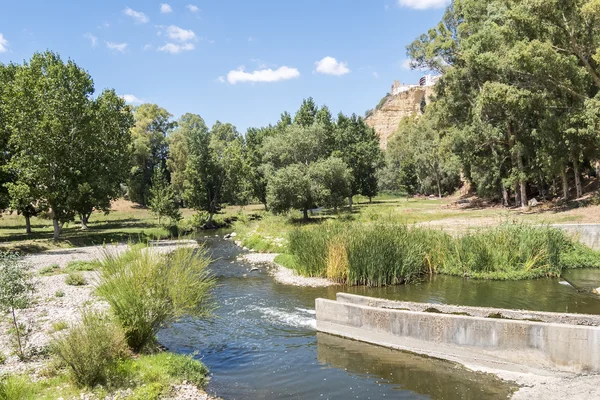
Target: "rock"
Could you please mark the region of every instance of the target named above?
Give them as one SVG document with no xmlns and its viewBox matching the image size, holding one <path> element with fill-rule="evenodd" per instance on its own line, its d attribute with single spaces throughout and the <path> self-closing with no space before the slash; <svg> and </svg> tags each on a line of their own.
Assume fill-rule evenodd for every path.
<svg viewBox="0 0 600 400">
<path fill-rule="evenodd" d="M 528 205 L 531 207 L 534 207 L 539 205 L 539 203 L 536 198 L 533 198 L 528 201 Z"/>
<path fill-rule="evenodd" d="M 597 294 L 599 294 L 600 296 L 600 287 L 597 288 L 592 290 L 592 293 Z"/>
<path fill-rule="evenodd" d="M 238 241 L 233 242 L 236 244 L 234 245 L 237 245 L 238 247 L 242 247 L 242 242 L 238 240 Z"/>
<path fill-rule="evenodd" d="M 236 234 L 238 233 L 234 232 L 230 234 L 229 233 L 229 237 L 234 238 L 238 235 Z"/>
<path fill-rule="evenodd" d="M 250 271 L 251 272 L 258 271 L 261 270 L 257 267 L 252 267 Z"/>
</svg>

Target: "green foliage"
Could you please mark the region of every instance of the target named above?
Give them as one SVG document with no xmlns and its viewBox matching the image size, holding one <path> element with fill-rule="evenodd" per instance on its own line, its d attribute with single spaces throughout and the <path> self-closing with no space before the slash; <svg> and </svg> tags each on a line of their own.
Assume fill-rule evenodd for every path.
<svg viewBox="0 0 600 400">
<path fill-rule="evenodd" d="M 65 295 L 64 291 L 60 290 L 59 290 L 55 292 L 55 297 L 60 298 L 64 297 Z"/>
<path fill-rule="evenodd" d="M 166 169 L 168 153 L 167 136 L 176 125 L 171 119 L 172 115 L 166 110 L 155 104 L 142 104 L 134 109 L 135 126 L 130 130 L 133 143 L 133 166 L 131 170 L 128 188 L 129 199 L 145 206 L 149 200 L 152 177 L 156 168 Z"/>
<path fill-rule="evenodd" d="M 51 350 L 56 356 L 68 369 L 74 382 L 80 386 L 93 387 L 97 385 L 105 385 L 111 381 L 117 373 L 118 362 L 128 357 L 128 350 L 123 332 L 119 326 L 110 320 L 107 316 L 97 312 L 89 311 L 83 311 L 81 323 L 70 328 L 66 335 L 54 340 L 51 345 Z"/>
<path fill-rule="evenodd" d="M 0 252 L 0 310 L 10 312 L 12 316 L 12 327 L 14 335 L 17 354 L 21 359 L 27 359 L 26 348 L 26 343 L 27 331 L 26 327 L 18 322 L 14 310 L 27 308 L 31 305 L 34 289 L 30 274 L 27 266 L 19 262 L 19 254 Z"/>
<path fill-rule="evenodd" d="M 180 248 L 167 256 L 139 248 L 133 248 L 118 257 L 107 254 L 102 263 L 100 284 L 97 293 L 110 304 L 112 312 L 125 331 L 127 342 L 133 351 L 155 350 L 156 345 L 156 334 L 159 329 L 187 315 L 199 317 L 208 315 L 210 311 L 210 293 L 214 283 L 206 268 L 210 260 L 204 249 Z"/>
<path fill-rule="evenodd" d="M 99 262 L 97 261 L 86 261 L 78 260 L 76 261 L 72 261 L 68 263 L 65 269 L 67 271 L 92 271 L 96 270 L 99 266 Z"/>
<path fill-rule="evenodd" d="M 60 266 L 57 264 L 54 264 L 47 266 L 40 269 L 39 272 L 40 275 L 51 275 L 59 272 L 60 270 Z"/>
<path fill-rule="evenodd" d="M 157 168 L 152 179 L 152 185 L 150 191 L 150 196 L 148 201 L 148 205 L 152 213 L 158 216 L 158 221 L 160 225 L 161 217 L 168 217 L 175 223 L 183 218 L 182 217 L 176 199 L 175 193 L 171 185 L 167 181 L 164 172 L 161 168 Z"/>
<path fill-rule="evenodd" d="M 10 376 L 6 377 L 0 377 L 0 400 L 32 400 L 36 399 L 36 393 L 35 386 L 31 384 L 31 379 L 25 376 Z"/>
<path fill-rule="evenodd" d="M 1 352 L 0 353 L 0 365 L 1 365 L 5 363 L 7 358 L 5 354 Z"/>
<path fill-rule="evenodd" d="M 65 282 L 67 285 L 76 286 L 84 286 L 88 284 L 87 280 L 85 278 L 81 273 L 82 272 L 69 272 L 67 276 L 65 278 Z"/>
<path fill-rule="evenodd" d="M 66 329 L 70 326 L 64 321 L 57 321 L 52 324 L 52 331 L 55 332 L 61 331 Z"/>
<path fill-rule="evenodd" d="M 559 276 L 564 268 L 600 267 L 600 254 L 575 243 L 563 232 L 555 228 L 508 224 L 482 230 L 457 237 L 453 237 L 440 231 L 397 224 L 345 224 L 336 222 L 322 224 L 316 227 L 298 228 L 289 232 L 288 256 L 280 260 L 303 275 L 325 277 L 356 285 L 382 286 L 414 281 L 426 273 L 437 273 L 481 279 L 508 279 L 512 280 Z"/>
<path fill-rule="evenodd" d="M 63 224 L 73 219 L 76 214 L 81 214 L 84 225 L 93 208 L 108 210 L 111 200 L 119 195 L 121 178 L 125 176 L 129 160 L 130 128 L 132 124 L 131 110 L 114 91 L 107 90 L 94 99 L 93 81 L 88 73 L 71 61 L 64 63 L 57 54 L 48 51 L 34 54 L 29 63 L 18 68 L 4 100 L 8 118 L 7 124 L 11 131 L 10 144 L 12 155 L 7 167 L 17 178 L 7 187 L 12 197 L 12 207 L 27 217 L 50 207 L 54 224 L 54 238 L 58 239 Z"/>
</svg>

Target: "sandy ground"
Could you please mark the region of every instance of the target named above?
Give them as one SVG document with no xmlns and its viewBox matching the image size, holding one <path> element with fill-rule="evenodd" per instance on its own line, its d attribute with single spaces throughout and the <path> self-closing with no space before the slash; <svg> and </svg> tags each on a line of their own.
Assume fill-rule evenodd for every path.
<svg viewBox="0 0 600 400">
<path fill-rule="evenodd" d="M 50 265 L 57 264 L 63 269 L 70 261 L 90 261 L 99 259 L 108 253 L 116 255 L 125 251 L 128 246 L 124 244 L 118 245 L 98 246 L 53 250 L 26 256 L 23 261 L 29 266 L 35 277 L 34 282 L 36 288 L 34 305 L 27 309 L 18 311 L 17 317 L 19 321 L 24 322 L 30 329 L 27 348 L 37 354 L 49 344 L 54 334 L 53 324 L 59 322 L 74 323 L 79 319 L 81 307 L 90 307 L 98 309 L 108 308 L 108 304 L 100 300 L 93 294 L 93 290 L 98 280 L 98 271 L 82 272 L 89 284 L 82 286 L 70 286 L 65 283 L 66 274 L 60 273 L 55 275 L 43 276 L 38 274 L 40 269 Z M 35 378 L 49 360 L 44 357 L 33 357 L 31 361 L 22 362 L 14 355 L 7 358 L 6 362 L 0 365 L 0 375 L 11 373 L 26 373 Z M 174 385 L 172 399 L 206 400 L 212 398 L 190 384 Z M 197 246 L 196 241 L 160 241 L 152 243 L 151 251 L 161 253 L 168 253 L 180 246 Z M 7 314 L 0 321 L 0 352 L 7 355 L 11 352 L 9 337 L 10 321 Z M 57 291 L 65 294 L 60 297 L 56 296 Z M 127 396 L 127 393 L 122 393 L 118 396 Z"/>
</svg>

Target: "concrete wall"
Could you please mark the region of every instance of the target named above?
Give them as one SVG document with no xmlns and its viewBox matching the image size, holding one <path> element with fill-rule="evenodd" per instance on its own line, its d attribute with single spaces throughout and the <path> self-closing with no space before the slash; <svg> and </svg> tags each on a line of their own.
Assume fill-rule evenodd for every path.
<svg viewBox="0 0 600 400">
<path fill-rule="evenodd" d="M 462 363 L 466 365 L 479 365 L 522 372 L 531 372 L 538 369 L 558 369 L 575 372 L 590 371 L 600 371 L 600 327 L 489 318 L 413 311 L 394 308 L 375 307 L 357 304 L 362 296 L 356 296 L 355 302 L 330 300 L 316 299 L 317 330 L 336 335 L 394 348 L 415 352 Z"/>
<path fill-rule="evenodd" d="M 600 250 L 600 224 L 554 224 L 550 226 L 552 226 L 563 230 L 577 237 L 579 241 L 595 250 Z"/>
</svg>

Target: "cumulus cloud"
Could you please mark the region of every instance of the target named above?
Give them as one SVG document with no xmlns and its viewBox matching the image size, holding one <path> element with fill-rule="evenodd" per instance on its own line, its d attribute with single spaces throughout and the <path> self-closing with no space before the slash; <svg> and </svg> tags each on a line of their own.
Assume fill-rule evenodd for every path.
<svg viewBox="0 0 600 400">
<path fill-rule="evenodd" d="M 160 12 L 165 14 L 167 13 L 171 13 L 173 11 L 171 6 L 168 4 L 164 3 L 160 5 Z"/>
<path fill-rule="evenodd" d="M 196 12 L 200 11 L 199 7 L 195 6 L 197 5 L 188 4 L 186 7 L 189 11 L 193 13 L 198 13 Z"/>
<path fill-rule="evenodd" d="M 172 54 L 177 54 L 184 51 L 189 51 L 195 49 L 194 44 L 190 43 L 177 44 L 175 43 L 166 43 L 166 44 L 158 48 L 158 51 L 166 52 Z"/>
<path fill-rule="evenodd" d="M 126 101 L 128 103 L 134 104 L 138 104 L 143 103 L 143 100 L 142 100 L 138 98 L 134 95 L 130 94 L 129 94 L 120 95 L 120 97 Z"/>
<path fill-rule="evenodd" d="M 97 43 L 97 37 L 92 34 L 88 32 L 84 34 L 84 38 L 88 39 L 90 42 L 92 47 L 96 47 Z"/>
<path fill-rule="evenodd" d="M 149 22 L 149 18 L 142 12 L 136 11 L 128 7 L 124 10 L 124 14 L 134 19 L 136 23 L 141 24 L 143 24 Z"/>
<path fill-rule="evenodd" d="M 286 66 L 282 66 L 275 70 L 271 69 L 261 69 L 250 72 L 246 72 L 243 67 L 230 71 L 227 75 L 227 80 L 230 84 L 234 84 L 242 82 L 275 82 L 283 80 L 287 80 L 296 78 L 300 76 L 299 71 L 295 68 L 291 68 Z"/>
<path fill-rule="evenodd" d="M 107 48 L 123 53 L 124 53 L 128 45 L 127 43 L 120 43 L 106 42 L 106 43 Z"/>
<path fill-rule="evenodd" d="M 0 33 L 0 53 L 4 53 L 4 52 L 8 51 L 8 44 L 9 44 L 8 40 L 5 39 L 2 33 Z"/>
<path fill-rule="evenodd" d="M 174 25 L 172 25 L 167 28 L 167 34 L 170 39 L 182 42 L 188 41 L 196 38 L 195 33 L 191 30 L 186 30 Z"/>
<path fill-rule="evenodd" d="M 338 62 L 335 58 L 327 56 L 320 60 L 315 63 L 316 67 L 316 72 L 323 74 L 340 76 L 346 74 L 350 72 L 346 62 Z"/>
<path fill-rule="evenodd" d="M 399 6 L 404 7 L 420 10 L 440 8 L 447 6 L 450 2 L 450 0 L 398 0 Z"/>
</svg>

